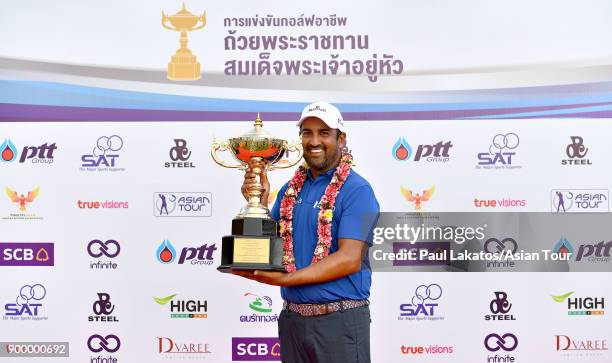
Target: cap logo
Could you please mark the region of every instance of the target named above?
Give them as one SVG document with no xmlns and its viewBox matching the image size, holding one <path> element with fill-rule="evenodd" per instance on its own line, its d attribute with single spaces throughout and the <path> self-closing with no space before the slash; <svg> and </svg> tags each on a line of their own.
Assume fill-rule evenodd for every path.
<svg viewBox="0 0 612 363">
<path fill-rule="evenodd" d="M 327 110 L 323 108 L 322 108 L 318 105 L 317 104 L 314 108 L 310 108 L 309 107 L 308 112 L 316 111 L 316 110 L 324 112 L 327 112 Z"/>
</svg>

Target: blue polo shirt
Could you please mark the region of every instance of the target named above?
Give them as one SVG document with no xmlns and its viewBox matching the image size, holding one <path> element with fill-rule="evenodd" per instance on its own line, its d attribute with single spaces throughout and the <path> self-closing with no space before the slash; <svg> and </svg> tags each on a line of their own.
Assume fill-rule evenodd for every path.
<svg viewBox="0 0 612 363">
<path fill-rule="evenodd" d="M 332 244 L 330 250 L 330 254 L 338 250 L 338 238 L 345 238 L 363 241 L 371 247 L 373 229 L 378 219 L 379 205 L 370 184 L 352 169 L 347 179 L 337 196 L 332 223 Z M 335 171 L 333 169 L 313 179 L 310 170 L 296 201 L 292 225 L 293 233 L 294 252 L 297 269 L 302 269 L 311 264 L 318 237 L 317 231 L 319 207 L 319 202 Z M 281 287 L 281 294 L 283 299 L 296 303 L 323 303 L 347 299 L 359 300 L 369 298 L 371 282 L 371 267 L 367 253 L 362 262 L 360 271 L 333 281 L 316 284 L 287 287 Z M 287 182 L 280 190 L 271 213 L 276 222 L 280 220 L 280 204 L 288 186 Z"/>
</svg>

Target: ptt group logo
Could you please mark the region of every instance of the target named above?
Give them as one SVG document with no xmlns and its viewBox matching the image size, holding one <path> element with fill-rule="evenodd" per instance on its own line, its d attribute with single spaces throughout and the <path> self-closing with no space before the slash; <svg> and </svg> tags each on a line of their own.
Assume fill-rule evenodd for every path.
<svg viewBox="0 0 612 363">
<path fill-rule="evenodd" d="M 43 315 L 43 301 L 47 294 L 46 288 L 41 284 L 34 284 L 30 285 L 23 285 L 19 290 L 16 297 L 12 302 L 5 304 L 5 313 L 2 320 L 46 320 L 49 318 Z"/>
<path fill-rule="evenodd" d="M 171 161 L 164 162 L 164 168 L 196 168 L 192 161 L 189 161 L 192 152 L 188 149 L 186 139 L 174 139 L 174 146 L 171 147 L 169 151 L 169 156 Z"/>
<path fill-rule="evenodd" d="M 36 187 L 31 190 L 19 191 L 14 190 L 7 186 L 5 189 L 6 200 L 11 205 L 10 209 L 11 211 L 7 216 L 3 216 L 2 219 L 7 220 L 40 220 L 44 218 L 33 212 L 36 208 L 32 207 L 37 198 L 40 193 L 40 187 Z"/>
<path fill-rule="evenodd" d="M 154 215 L 157 217 L 210 217 L 212 214 L 212 194 L 209 192 L 158 192 L 154 194 Z"/>
<path fill-rule="evenodd" d="M 251 314 L 240 315 L 240 323 L 258 323 L 262 322 L 266 323 L 270 322 L 275 323 L 278 321 L 278 315 L 272 313 L 273 309 L 273 300 L 268 296 L 262 296 L 252 293 L 248 292 L 243 295 L 248 299 L 248 306 Z"/>
<path fill-rule="evenodd" d="M 196 318 L 208 318 L 208 309 L 207 300 L 195 299 L 175 299 L 177 293 L 163 297 L 153 297 L 153 300 L 158 304 L 164 306 L 169 306 L 170 312 L 170 318 L 187 318 L 191 319 Z"/>
<path fill-rule="evenodd" d="M 478 163 L 476 166 L 477 169 L 517 169 L 523 167 L 517 164 L 516 156 L 520 142 L 519 136 L 515 133 L 512 132 L 504 134 L 498 134 L 494 136 L 487 152 L 482 152 L 477 154 Z"/>
<path fill-rule="evenodd" d="M 232 361 L 280 361 L 281 359 L 280 341 L 278 337 L 232 337 Z"/>
<path fill-rule="evenodd" d="M 579 262 L 584 261 L 591 263 L 609 263 L 611 259 L 610 252 L 612 248 L 612 241 L 600 241 L 592 243 L 584 243 L 579 245 L 577 253 L 575 250 L 573 245 L 567 238 L 562 236 L 555 244 L 553 247 L 552 252 L 562 256 L 563 260 Z"/>
<path fill-rule="evenodd" d="M 120 243 L 114 239 L 110 239 L 105 241 L 97 239 L 93 239 L 87 245 L 87 251 L 88 255 L 96 260 L 90 261 L 90 269 L 100 270 L 109 269 L 113 270 L 118 268 L 118 264 L 113 260 L 119 255 L 121 251 Z"/>
<path fill-rule="evenodd" d="M 440 315 L 438 308 L 441 296 L 442 296 L 442 289 L 440 285 L 435 283 L 427 285 L 419 285 L 415 290 L 410 303 L 406 303 L 400 304 L 400 314 L 397 320 L 427 320 L 431 321 L 438 320 L 444 320 L 444 316 Z"/>
<path fill-rule="evenodd" d="M 445 141 L 440 141 L 434 144 L 421 144 L 416 147 L 416 150 L 413 154 L 413 149 L 404 137 L 400 137 L 394 145 L 392 149 L 392 156 L 398 161 L 409 161 L 411 158 L 413 162 L 425 161 L 429 163 L 447 163 L 450 159 L 450 150 L 453 146 L 451 141 L 443 142 Z"/>
<path fill-rule="evenodd" d="M 588 152 L 588 148 L 584 144 L 583 137 L 579 136 L 570 136 L 571 143 L 567 145 L 565 151 L 568 159 L 562 159 L 561 162 L 562 165 L 572 166 L 577 165 L 581 166 L 588 165 L 592 165 L 591 160 L 585 157 Z"/>
<path fill-rule="evenodd" d="M 81 171 L 98 172 L 112 172 L 125 171 L 126 169 L 119 166 L 120 151 L 122 150 L 124 143 L 123 139 L 117 135 L 113 135 L 109 136 L 100 136 L 95 143 L 90 154 L 81 155 Z"/>
<path fill-rule="evenodd" d="M 205 266 L 211 266 L 214 262 L 214 253 L 217 249 L 216 244 L 204 244 L 197 247 L 183 247 L 177 261 L 177 251 L 171 241 L 165 238 L 156 250 L 156 257 L 159 262 L 163 264 L 171 264 L 175 262 L 180 265 L 187 264 Z"/>
<path fill-rule="evenodd" d="M 553 189 L 551 192 L 551 212 L 556 213 L 605 213 L 609 212 L 609 189 Z"/>
<path fill-rule="evenodd" d="M 484 346 L 486 350 L 492 353 L 496 353 L 497 354 L 487 356 L 487 362 L 515 362 L 516 357 L 512 353 L 518 346 L 518 339 L 516 335 L 512 333 L 506 333 L 502 334 L 494 333 L 489 333 L 484 340 Z M 506 352 L 501 354 L 496 352 Z"/>
<path fill-rule="evenodd" d="M 54 161 L 54 151 L 58 149 L 55 142 L 50 144 L 47 142 L 38 146 L 24 146 L 19 155 L 17 148 L 10 139 L 6 138 L 0 146 L 0 161 L 3 163 L 10 163 L 16 161 L 21 164 L 28 162 L 29 163 L 40 165 L 51 165 Z"/>
<path fill-rule="evenodd" d="M 0 266 L 54 266 L 54 244 L 49 242 L 0 242 Z"/>
<path fill-rule="evenodd" d="M 597 297 L 590 296 L 586 297 L 579 297 L 574 295 L 574 291 L 573 291 L 559 295 L 550 295 L 553 301 L 560 304 L 566 304 L 567 310 L 567 315 L 572 316 L 603 316 L 605 313 L 605 299 L 603 296 Z"/>
</svg>

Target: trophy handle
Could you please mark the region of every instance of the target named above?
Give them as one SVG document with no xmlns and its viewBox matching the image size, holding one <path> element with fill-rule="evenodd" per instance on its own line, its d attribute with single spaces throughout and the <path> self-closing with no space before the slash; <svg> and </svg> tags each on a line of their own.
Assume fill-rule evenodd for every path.
<svg viewBox="0 0 612 363">
<path fill-rule="evenodd" d="M 161 25 L 166 29 L 176 31 L 177 29 L 172 28 L 166 25 L 167 20 L 168 22 L 168 17 L 162 10 L 162 14 Z"/>
<path fill-rule="evenodd" d="M 286 152 L 293 152 L 293 151 L 297 152 L 297 157 L 292 160 L 282 160 L 276 163 L 272 164 L 268 166 L 268 170 L 283 169 L 292 167 L 298 164 L 302 158 L 303 154 L 303 149 L 300 141 L 299 140 L 292 143 L 286 143 Z"/>
<path fill-rule="evenodd" d="M 203 23 L 199 26 L 191 29 L 191 31 L 201 29 L 205 27 L 206 25 L 206 11 L 204 11 L 204 13 L 197 19 L 199 20 Z"/>
<path fill-rule="evenodd" d="M 214 161 L 219 165 L 228 168 L 235 168 L 244 169 L 247 167 L 242 164 L 231 164 L 227 163 L 219 158 L 217 154 L 218 151 L 226 151 L 230 149 L 227 141 L 223 142 L 219 142 L 215 139 L 213 139 L 213 143 L 211 149 L 211 155 Z"/>
</svg>

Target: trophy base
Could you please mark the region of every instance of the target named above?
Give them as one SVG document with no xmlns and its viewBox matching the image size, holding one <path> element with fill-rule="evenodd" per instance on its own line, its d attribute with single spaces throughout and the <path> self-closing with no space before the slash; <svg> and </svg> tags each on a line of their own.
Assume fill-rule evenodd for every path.
<svg viewBox="0 0 612 363">
<path fill-rule="evenodd" d="M 260 270 L 269 271 L 286 272 L 285 267 L 272 266 L 264 264 L 233 264 L 231 265 L 222 265 L 216 268 L 217 270 L 223 273 L 231 273 L 231 270 Z"/>
<path fill-rule="evenodd" d="M 275 220 L 264 218 L 237 218 L 232 221 L 232 235 L 222 237 L 221 264 L 217 269 L 222 272 L 228 272 L 232 269 L 251 270 L 285 271 L 282 261 L 283 255 L 283 239 L 277 236 L 277 224 Z"/>
<path fill-rule="evenodd" d="M 167 78 L 171 80 L 184 81 L 197 80 L 201 78 L 200 65 L 197 61 L 196 56 L 192 55 L 186 55 L 176 54 L 171 57 L 171 61 L 168 65 L 168 71 Z"/>
</svg>

